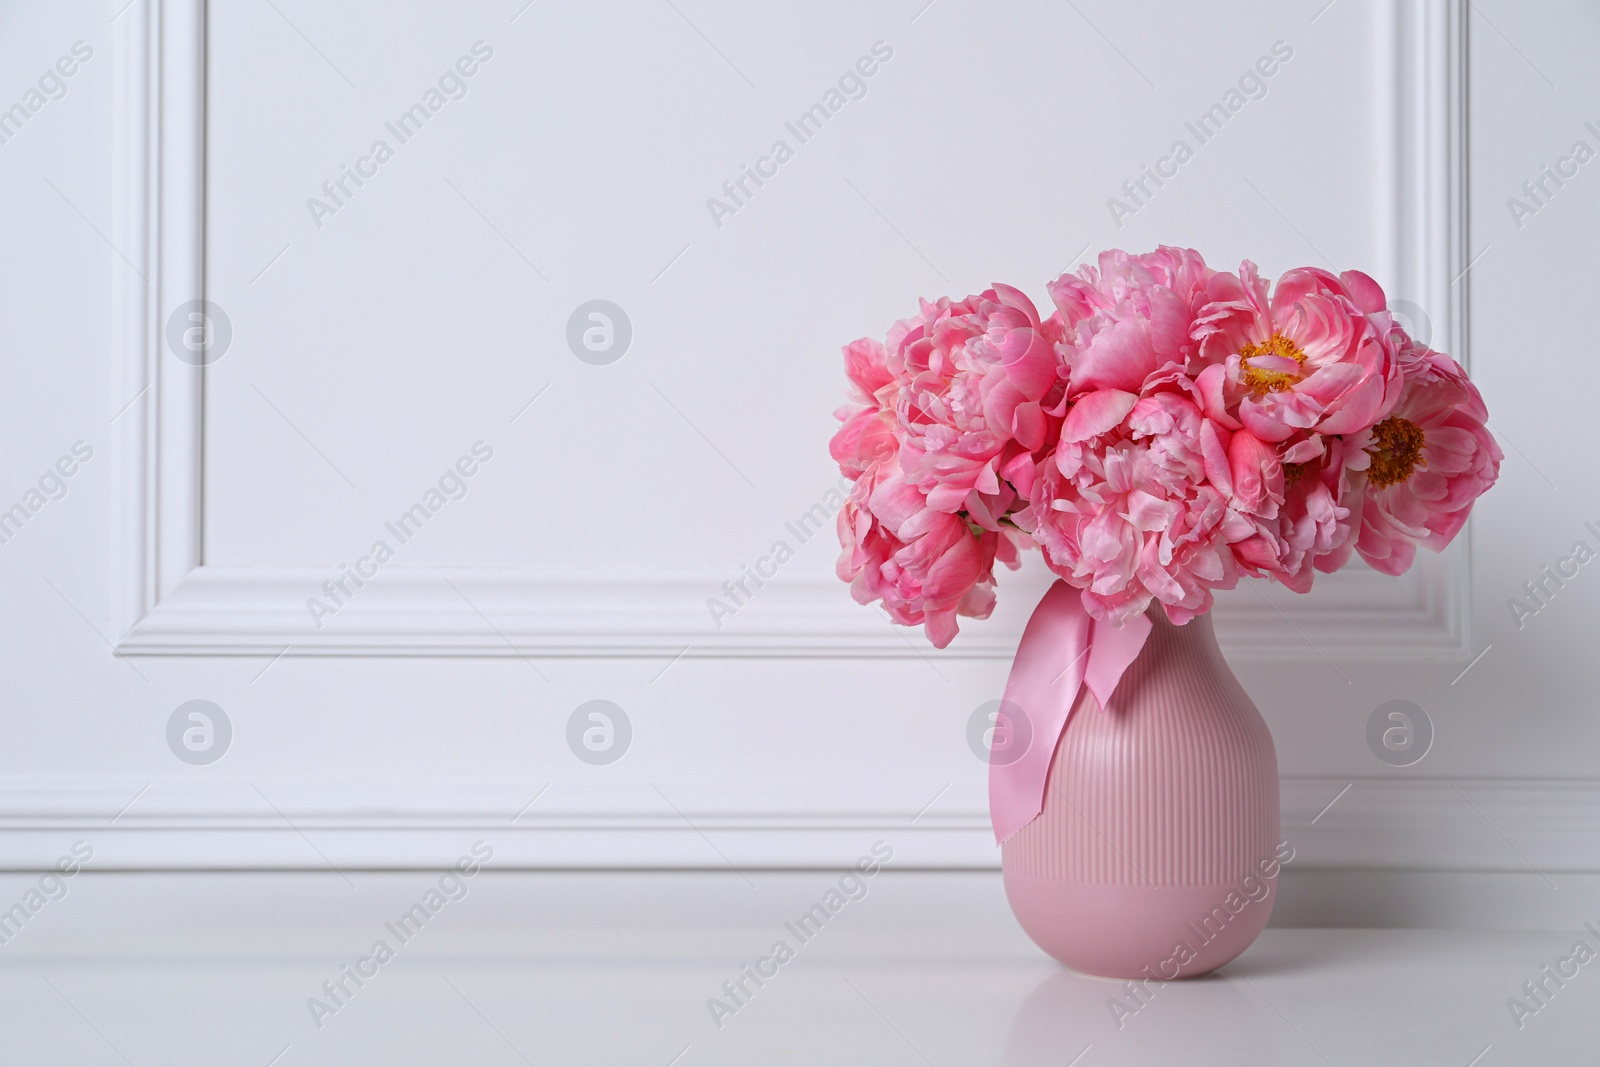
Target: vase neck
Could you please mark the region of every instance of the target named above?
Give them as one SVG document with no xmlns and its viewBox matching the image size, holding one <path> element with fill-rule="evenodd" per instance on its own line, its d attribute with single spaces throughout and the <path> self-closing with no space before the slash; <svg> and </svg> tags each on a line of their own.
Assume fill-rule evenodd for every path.
<svg viewBox="0 0 1600 1067">
<path fill-rule="evenodd" d="M 1216 640 L 1213 623 L 1209 612 L 1198 615 L 1181 625 L 1172 623 L 1159 603 L 1153 603 L 1146 612 L 1153 626 L 1142 655 L 1173 654 L 1191 654 L 1205 657 L 1220 656 L 1220 650 Z"/>
</svg>

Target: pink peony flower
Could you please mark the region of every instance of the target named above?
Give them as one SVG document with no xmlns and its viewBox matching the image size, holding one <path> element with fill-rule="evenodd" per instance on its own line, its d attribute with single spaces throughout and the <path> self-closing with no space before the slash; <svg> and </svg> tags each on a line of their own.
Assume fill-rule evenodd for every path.
<svg viewBox="0 0 1600 1067">
<path fill-rule="evenodd" d="M 1242 427 L 1230 435 L 1227 468 L 1216 472 L 1211 480 L 1221 488 L 1231 505 L 1253 523 L 1254 533 L 1233 546 L 1240 565 L 1251 574 L 1271 578 L 1300 593 L 1311 590 L 1315 567 L 1322 570 L 1321 561 L 1349 543 L 1349 508 L 1342 501 L 1349 484 L 1337 459 L 1344 452 L 1336 447 L 1339 439 L 1309 435 L 1286 447 L 1262 441 Z"/>
<path fill-rule="evenodd" d="M 1171 620 L 1179 624 L 1211 608 L 1212 590 L 1236 585 L 1239 571 L 1230 545 L 1251 533 L 1249 522 L 1229 508 L 1223 493 L 1208 481 L 1208 466 L 1221 462 L 1227 444 L 1191 397 L 1176 389 L 1139 397 L 1128 391 L 1105 389 L 1081 395 L 1068 410 L 1060 442 L 1041 464 L 1028 509 L 1017 520 L 1040 543 L 1051 570 L 1082 590 L 1085 606 L 1097 616 L 1123 620 L 1144 611 L 1152 599 L 1160 601 Z"/>
<path fill-rule="evenodd" d="M 1006 463 L 1043 446 L 1055 422 L 1046 410 L 1065 390 L 1063 362 L 1050 338 L 1055 325 L 1045 326 L 1028 297 L 1011 287 L 999 285 L 964 301 L 923 302 L 920 316 L 898 324 L 891 336 L 888 361 L 900 380 L 895 406 L 901 444 L 900 465 L 910 483 L 925 493 L 930 508 L 947 513 L 963 512 L 982 528 L 993 532 L 1018 498 L 1003 479 Z"/>
<path fill-rule="evenodd" d="M 1017 520 L 1041 543 L 1052 570 L 1084 590 L 1085 604 L 1094 614 L 1126 619 L 1158 599 L 1175 622 L 1210 609 L 1212 589 L 1235 585 L 1239 570 L 1229 544 L 1251 535 L 1248 519 L 1229 505 L 1225 491 L 1207 479 L 1207 455 L 1225 471 L 1228 431 L 1203 416 L 1188 366 L 1199 356 L 1194 334 L 1196 314 L 1206 306 L 1215 273 L 1196 251 L 1163 246 L 1153 253 L 1131 255 L 1116 249 L 1101 254 L 1099 264 L 1059 278 L 1048 287 L 1058 311 L 1069 362 L 1071 403 L 1059 443 L 1040 465 L 1027 510 Z"/>
<path fill-rule="evenodd" d="M 865 338 L 845 347 L 846 371 L 854 387 L 854 402 L 835 413 L 843 424 L 830 443 L 830 454 L 857 484 L 838 521 L 843 551 L 837 569 L 862 604 L 882 599 L 893 620 L 907 625 L 924 624 L 934 645 L 945 647 L 957 632 L 956 615 L 985 619 L 994 608 L 993 570 L 996 559 L 1015 568 L 1019 562 L 1010 513 L 1024 504 L 1012 479 L 1030 484 L 1033 451 L 1043 446 L 1061 420 L 1048 409 L 1059 405 L 1066 386 L 1063 362 L 1052 339 L 1058 327 L 1042 321 L 1028 297 L 1009 287 L 998 286 L 963 301 L 923 302 L 919 316 L 897 323 L 885 344 Z"/>
<path fill-rule="evenodd" d="M 834 414 L 843 424 L 830 441 L 830 455 L 840 465 L 841 473 L 854 480 L 874 467 L 893 458 L 898 448 L 893 414 L 898 382 L 888 366 L 888 352 L 882 343 L 869 339 L 861 339 L 845 346 L 846 373 L 855 389 L 854 403 L 840 407 Z"/>
<path fill-rule="evenodd" d="M 964 519 L 928 508 L 922 494 L 901 475 L 880 466 L 862 476 L 839 515 L 837 524 L 843 550 L 837 565 L 838 576 L 850 583 L 853 597 L 863 605 L 881 599 L 892 621 L 905 625 L 924 625 L 930 641 L 938 648 L 946 647 L 957 633 L 957 615 L 987 619 L 995 604 L 993 571 L 996 558 L 1013 567 L 1019 563 L 1016 546 L 1004 532 L 974 531 Z"/>
<path fill-rule="evenodd" d="M 1231 429 L 1242 426 L 1263 441 L 1283 442 L 1303 431 L 1329 435 L 1357 432 L 1378 422 L 1397 404 L 1402 376 L 1385 314 L 1382 328 L 1367 316 L 1384 310 L 1383 292 L 1368 276 L 1352 271 L 1338 277 L 1317 268 L 1292 269 L 1279 280 L 1271 298 L 1253 263 L 1245 260 L 1238 275 L 1217 274 L 1210 283 L 1209 303 L 1197 314 L 1194 335 L 1199 344 L 1201 367 L 1195 377 L 1205 399 L 1206 414 Z"/>
<path fill-rule="evenodd" d="M 1359 530 L 1355 548 L 1373 568 L 1394 576 L 1405 572 L 1413 563 L 1417 543 L 1437 552 L 1446 547 L 1464 525 L 1473 502 L 1495 483 L 1503 454 L 1487 428 L 1487 411 L 1479 392 L 1454 360 L 1402 337 L 1409 374 L 1402 397 L 1392 414 L 1355 438 L 1371 461 L 1355 476 Z"/>
<path fill-rule="evenodd" d="M 1197 350 L 1190 336 L 1196 311 L 1200 308 L 1214 273 L 1196 251 L 1163 246 L 1155 252 L 1134 256 L 1116 249 L 1101 253 L 1098 268 L 1084 266 L 1077 275 L 1065 274 L 1047 287 L 1057 307 L 1066 344 L 1071 348 L 1071 389 L 1075 393 L 1104 388 L 1138 392 L 1150 376 L 1171 365 L 1181 369 Z"/>
</svg>

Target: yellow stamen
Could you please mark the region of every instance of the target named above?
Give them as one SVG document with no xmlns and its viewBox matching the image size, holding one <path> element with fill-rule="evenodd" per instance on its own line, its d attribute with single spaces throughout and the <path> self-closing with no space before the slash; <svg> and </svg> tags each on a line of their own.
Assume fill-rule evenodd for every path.
<svg viewBox="0 0 1600 1067">
<path fill-rule="evenodd" d="M 1426 466 L 1426 460 L 1422 455 L 1425 438 L 1422 428 L 1409 420 L 1397 417 L 1391 417 L 1375 425 L 1373 432 L 1373 443 L 1366 450 L 1372 458 L 1369 473 L 1370 483 L 1377 488 L 1383 488 L 1406 481 L 1417 466 Z"/>
<path fill-rule="evenodd" d="M 1250 358 L 1261 356 L 1279 356 L 1292 359 L 1303 367 L 1307 356 L 1290 339 L 1280 333 L 1274 333 L 1268 340 L 1260 344 L 1247 343 L 1240 349 L 1241 363 L 1241 382 L 1258 397 L 1265 393 L 1282 391 L 1290 388 L 1299 380 L 1298 376 L 1286 372 L 1253 367 L 1249 365 Z"/>
</svg>

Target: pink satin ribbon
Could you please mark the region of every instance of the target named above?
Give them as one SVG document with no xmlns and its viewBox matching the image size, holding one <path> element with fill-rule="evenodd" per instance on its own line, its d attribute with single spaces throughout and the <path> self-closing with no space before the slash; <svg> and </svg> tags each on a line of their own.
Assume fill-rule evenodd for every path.
<svg viewBox="0 0 1600 1067">
<path fill-rule="evenodd" d="M 1102 710 L 1107 707 L 1117 684 L 1145 644 L 1153 623 L 1142 613 L 1121 626 L 1094 619 L 1083 606 L 1079 591 L 1058 580 L 1044 596 L 1025 628 L 1004 693 L 1003 715 L 1024 715 L 1027 725 L 1008 724 L 1007 739 L 1013 745 L 1026 736 L 1027 749 L 1018 759 L 1011 755 L 998 735 L 991 751 L 989 790 L 991 818 L 997 842 L 1004 842 L 1040 814 L 1051 759 L 1081 689 L 1086 685 Z"/>
</svg>

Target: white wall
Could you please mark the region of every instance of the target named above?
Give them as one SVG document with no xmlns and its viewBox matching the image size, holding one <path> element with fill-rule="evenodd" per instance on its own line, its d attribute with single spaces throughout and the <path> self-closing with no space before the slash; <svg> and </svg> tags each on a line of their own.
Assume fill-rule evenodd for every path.
<svg viewBox="0 0 1600 1067">
<path fill-rule="evenodd" d="M 1151 5 L 685 3 L 407 5 L 214 2 L 203 36 L 194 0 L 0 8 L 0 106 L 17 100 L 80 39 L 94 54 L 0 149 L 7 218 L 0 506 L 10 506 L 80 440 L 94 455 L 0 550 L 7 742 L 0 749 L 0 862 L 34 865 L 91 831 L 104 865 L 410 865 L 449 857 L 485 826 L 501 832 L 508 863 L 805 864 L 847 859 L 889 829 L 913 864 L 993 865 L 982 765 L 965 744 L 969 713 L 999 692 L 1019 628 L 1044 582 L 1037 565 L 1001 586 L 1002 609 L 941 654 L 852 601 L 832 576 L 832 532 L 802 543 L 788 528 L 836 483 L 824 449 L 844 387 L 838 345 L 906 315 L 917 299 L 1010 281 L 1044 302 L 1044 282 L 1105 246 L 1195 245 L 1220 267 L 1249 254 L 1271 273 L 1302 263 L 1365 268 L 1426 316 L 1434 340 L 1470 362 L 1509 457 L 1466 542 L 1401 582 L 1352 571 L 1307 597 L 1240 589 L 1219 611 L 1228 651 L 1272 726 L 1284 775 L 1286 829 L 1306 866 L 1546 873 L 1594 868 L 1600 825 L 1591 629 L 1600 583 L 1585 570 L 1519 630 L 1505 602 L 1600 522 L 1588 472 L 1587 265 L 1600 217 L 1587 166 L 1518 227 L 1504 201 L 1591 133 L 1597 15 L 1574 2 L 1529 21 L 1507 3 L 1232 3 L 1225 12 Z M 1366 748 L 1368 715 L 1394 698 L 1423 706 L 1438 736 L 1422 763 L 1391 769 Z M 203 290 L 232 324 L 228 350 L 201 373 L 174 357 L 162 337 L 171 311 Z M 568 716 L 596 698 L 625 708 L 634 736 L 624 759 L 591 767 L 567 747 Z M 568 317 L 593 298 L 621 305 L 634 335 L 620 361 L 592 366 L 567 347 Z M 193 767 L 168 750 L 168 717 L 193 698 L 216 702 L 233 726 L 225 756 Z M 386 528 L 478 441 L 494 453 L 404 546 Z M 1204 145 L 1187 127 L 1279 41 L 1294 54 Z M 893 54 L 806 144 L 784 129 L 878 43 Z M 751 603 L 717 628 L 705 602 L 781 539 L 798 551 Z M 369 585 L 316 628 L 305 601 L 382 538 L 397 551 Z M 1106 201 L 1182 138 L 1195 157 L 1118 227 Z M 481 40 L 466 86 L 404 144 L 387 127 Z M 720 226 L 706 202 L 782 137 L 795 155 Z M 383 139 L 394 154 L 337 205 L 320 190 Z"/>
</svg>

